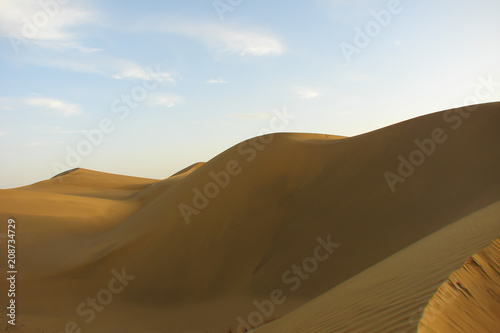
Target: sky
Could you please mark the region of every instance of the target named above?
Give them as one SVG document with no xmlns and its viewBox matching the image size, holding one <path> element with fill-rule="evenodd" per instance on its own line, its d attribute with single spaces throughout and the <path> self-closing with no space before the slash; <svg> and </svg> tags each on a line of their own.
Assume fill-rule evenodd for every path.
<svg viewBox="0 0 500 333">
<path fill-rule="evenodd" d="M 357 0 L 277 0 L 273 1 L 239 0 L 100 1 L 84 0 L 0 0 L 0 188 L 19 187 L 49 178 L 60 172 L 77 167 L 127 175 L 163 179 L 196 162 L 208 160 L 241 141 L 269 132 L 302 132 L 354 136 L 418 116 L 459 106 L 500 100 L 500 19 L 500 0 L 461 1 L 451 0 Z M 276 118 L 287 119 L 277 125 Z"/>
</svg>

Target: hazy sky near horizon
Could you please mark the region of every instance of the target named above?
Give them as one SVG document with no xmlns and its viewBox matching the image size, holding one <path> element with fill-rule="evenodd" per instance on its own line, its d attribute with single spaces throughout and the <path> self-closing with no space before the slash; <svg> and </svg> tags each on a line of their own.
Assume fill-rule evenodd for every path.
<svg viewBox="0 0 500 333">
<path fill-rule="evenodd" d="M 0 0 L 0 188 L 17 187 L 52 177 L 61 169 L 79 167 L 115 173 L 163 179 L 192 163 L 208 160 L 233 145 L 269 129 L 276 111 L 290 115 L 288 125 L 279 127 L 279 131 L 324 133 L 352 136 L 421 115 L 470 103 L 475 98 L 480 102 L 500 101 L 500 19 L 500 0 L 463 1 L 295 0 L 260 1 L 240 0 L 138 1 Z M 476 92 L 478 85 L 483 85 L 479 99 Z"/>
</svg>

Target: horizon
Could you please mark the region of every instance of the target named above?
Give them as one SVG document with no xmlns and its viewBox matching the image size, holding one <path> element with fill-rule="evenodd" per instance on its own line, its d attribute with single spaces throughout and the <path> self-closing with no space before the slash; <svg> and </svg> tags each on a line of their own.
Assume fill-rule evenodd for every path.
<svg viewBox="0 0 500 333">
<path fill-rule="evenodd" d="M 486 0 L 479 6 L 473 3 L 364 0 L 354 5 L 343 0 L 287 1 L 259 4 L 244 0 L 228 2 L 220 0 L 140 4 L 132 2 L 114 2 L 81 1 L 76 3 L 59 0 L 33 1 L 2 0 L 0 4 L 0 70 L 3 74 L 0 97 L 0 148 L 2 152 L 2 189 L 29 185 L 73 168 L 81 168 L 162 180 L 196 162 L 207 161 L 235 144 L 264 133 L 291 132 L 354 136 L 427 114 L 472 104 L 500 101 L 500 70 L 497 65 L 500 45 L 496 37 L 500 24 L 496 17 L 500 3 Z M 70 151 L 77 152 L 80 158 L 67 159 Z"/>
</svg>

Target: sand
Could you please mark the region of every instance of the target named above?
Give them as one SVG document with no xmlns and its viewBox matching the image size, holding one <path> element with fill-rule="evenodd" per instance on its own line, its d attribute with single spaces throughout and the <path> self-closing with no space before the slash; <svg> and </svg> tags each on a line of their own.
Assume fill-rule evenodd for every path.
<svg viewBox="0 0 500 333">
<path fill-rule="evenodd" d="M 267 332 L 394 332 L 402 333 L 419 332 L 445 333 L 450 332 L 495 332 L 500 322 L 498 309 L 500 305 L 497 294 L 485 292 L 477 297 L 477 304 L 482 309 L 476 308 L 474 313 L 463 316 L 463 312 L 467 312 L 476 307 L 467 303 L 467 297 L 460 298 L 450 295 L 431 301 L 431 310 L 425 310 L 428 302 L 440 287 L 438 296 L 448 284 L 441 285 L 456 270 L 461 267 L 465 260 L 479 250 L 487 246 L 491 238 L 500 236 L 500 226 L 498 222 L 500 211 L 500 201 L 464 218 L 432 234 L 402 250 L 343 283 L 284 317 L 260 329 L 255 330 L 256 333 Z M 489 284 L 498 293 L 500 278 L 497 270 L 496 280 L 490 281 L 480 276 L 470 284 L 481 290 L 483 284 Z M 493 257 L 497 267 L 500 260 L 500 254 L 497 250 Z M 423 321 L 429 329 L 417 328 L 424 312 Z M 458 325 L 454 327 L 444 326 L 447 321 L 457 321 Z M 484 320 L 488 312 L 493 314 L 489 320 Z M 497 299 L 492 299 L 493 295 L 497 295 Z M 451 308 L 444 308 L 443 304 Z"/>
<path fill-rule="evenodd" d="M 419 324 L 419 333 L 450 333 L 455 332 L 459 333 L 472 332 L 500 332 L 500 239 L 497 239 L 487 247 L 468 259 L 466 263 L 458 270 L 452 274 L 433 297 L 425 310 L 423 317 Z"/>
<path fill-rule="evenodd" d="M 452 332 L 451 323 L 463 327 L 473 319 L 454 320 L 460 309 L 469 308 L 485 316 L 498 310 L 497 281 L 478 274 L 454 273 L 472 256 L 500 236 L 500 182 L 498 144 L 500 140 L 500 103 L 479 105 L 471 114 L 464 109 L 438 112 L 351 138 L 316 134 L 284 133 L 250 139 L 226 150 L 206 163 L 197 163 L 164 180 L 144 179 L 78 169 L 29 186 L 0 191 L 0 226 L 5 233 L 9 217 L 17 221 L 18 294 L 18 325 L 11 331 L 30 332 L 68 332 L 79 329 L 90 332 L 214 332 L 237 331 L 238 326 L 266 324 L 254 332 L 416 332 L 427 303 L 442 309 L 438 299 L 452 273 L 459 274 L 463 288 L 494 291 L 474 294 L 474 302 L 459 298 L 425 328 L 432 332 Z M 498 262 L 498 252 L 490 251 L 484 264 Z M 88 297 L 102 301 L 94 311 L 86 303 Z M 0 288 L 7 289 L 4 271 Z M 411 159 L 415 164 L 399 167 Z M 6 326 L 2 315 L 0 325 Z"/>
</svg>

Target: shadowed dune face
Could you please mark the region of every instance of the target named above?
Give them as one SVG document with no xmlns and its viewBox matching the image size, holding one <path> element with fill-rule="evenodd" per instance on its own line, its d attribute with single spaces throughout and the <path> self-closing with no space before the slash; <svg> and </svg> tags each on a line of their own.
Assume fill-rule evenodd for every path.
<svg viewBox="0 0 500 333">
<path fill-rule="evenodd" d="M 498 239 L 469 259 L 462 267 L 451 275 L 447 281 L 441 286 L 426 308 L 419 326 L 418 333 L 457 333 L 476 332 L 481 333 L 500 332 L 500 239 Z"/>
<path fill-rule="evenodd" d="M 227 327 L 238 328 L 238 317 L 247 322 L 256 309 L 256 303 L 276 299 L 271 315 L 261 313 L 262 321 L 275 317 L 283 318 L 263 327 L 264 332 L 325 332 L 325 328 L 335 327 L 340 332 L 387 332 L 405 328 L 415 333 L 416 325 L 408 323 L 408 317 L 420 318 L 419 308 L 429 300 L 442 282 L 470 256 L 500 235 L 493 218 L 497 216 L 500 184 L 498 144 L 500 140 L 500 103 L 479 105 L 473 113 L 460 109 L 427 115 L 352 138 L 304 134 L 277 134 L 252 139 L 230 148 L 206 163 L 198 163 L 162 181 L 121 176 L 81 169 L 23 188 L 0 191 L 0 217 L 3 228 L 8 217 L 15 217 L 21 226 L 18 231 L 19 257 L 25 273 L 19 278 L 24 287 L 17 298 L 25 305 L 24 321 L 47 330 L 61 331 L 68 319 L 96 332 L 107 332 L 118 327 L 136 327 L 128 331 L 175 332 L 221 331 Z M 88 324 L 74 311 L 80 303 L 103 288 L 114 274 L 123 269 L 134 278 L 106 309 Z M 285 314 L 319 296 L 324 309 L 337 309 L 343 317 L 318 312 L 313 303 L 302 309 L 303 314 L 291 319 Z M 457 252 L 456 237 L 436 232 L 448 227 L 468 244 Z M 426 269 L 424 253 L 434 258 L 432 270 Z M 474 240 L 468 239 L 470 229 L 474 231 Z M 445 246 L 449 255 L 439 255 Z M 139 324 L 133 320 L 138 316 L 144 320 Z M 314 311 L 326 317 L 313 317 Z"/>
</svg>

